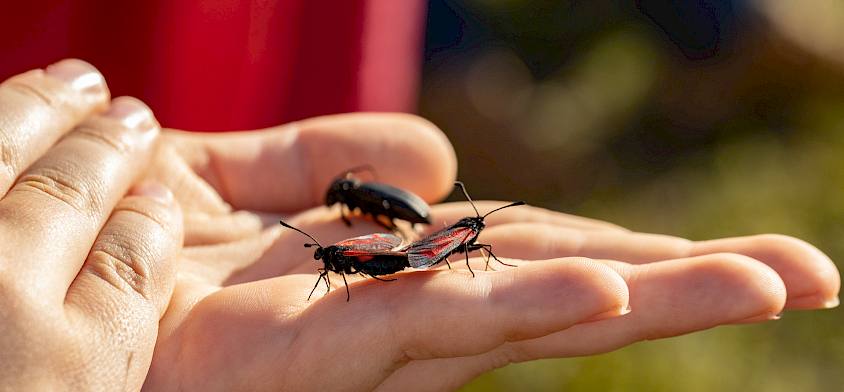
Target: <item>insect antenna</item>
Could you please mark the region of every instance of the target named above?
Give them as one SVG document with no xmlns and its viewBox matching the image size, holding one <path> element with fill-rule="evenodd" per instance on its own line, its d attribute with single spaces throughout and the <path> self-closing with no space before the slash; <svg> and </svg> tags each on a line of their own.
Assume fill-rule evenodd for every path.
<svg viewBox="0 0 844 392">
<path fill-rule="evenodd" d="M 523 201 L 518 201 L 495 209 L 485 214 L 482 218 L 486 217 L 494 212 L 507 208 L 517 206 L 523 205 L 527 204 Z"/>
<path fill-rule="evenodd" d="M 477 217 L 481 217 L 479 213 L 467 191 L 464 184 L 459 181 L 455 181 L 455 186 L 459 187 L 464 195 L 470 203 L 476 213 Z"/>
<path fill-rule="evenodd" d="M 321 244 L 313 237 L 307 233 L 280 220 L 279 223 L 283 226 L 296 231 L 306 236 L 311 239 L 316 243 L 312 244 L 306 244 L 303 246 L 308 247 L 316 246 L 322 248 Z"/>
</svg>

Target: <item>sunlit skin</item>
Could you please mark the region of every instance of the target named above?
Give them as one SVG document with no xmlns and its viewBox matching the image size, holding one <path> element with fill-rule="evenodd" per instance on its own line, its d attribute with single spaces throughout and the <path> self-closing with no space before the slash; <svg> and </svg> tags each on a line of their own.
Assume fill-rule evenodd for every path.
<svg viewBox="0 0 844 392">
<path fill-rule="evenodd" d="M 0 84 L 0 140 L 3 169 L 0 173 L 0 314 L 0 390 L 130 390 L 140 388 L 147 374 L 160 318 L 166 308 L 175 282 L 175 267 L 182 240 L 182 216 L 171 194 L 163 186 L 149 183 L 130 188 L 153 154 L 154 142 L 160 130 L 147 106 L 131 98 L 118 98 L 111 102 L 100 75 L 81 62 L 65 62 L 47 68 L 47 72 L 33 71 Z"/>
<path fill-rule="evenodd" d="M 482 272 L 484 261 L 474 253 L 475 279 L 461 263 L 451 263 L 456 270 L 416 271 L 397 274 L 394 283 L 350 276 L 351 302 L 347 303 L 341 279 L 333 279 L 334 290 L 324 297 L 306 300 L 319 268 L 300 234 L 275 226 L 279 217 L 328 243 L 381 230 L 377 225 L 357 220 L 351 229 L 340 221 L 339 212 L 320 206 L 324 188 L 344 168 L 368 162 L 377 168 L 381 181 L 401 186 L 432 202 L 452 191 L 456 161 L 450 145 L 434 125 L 415 116 L 392 114 L 352 114 L 317 118 L 256 133 L 225 135 L 165 134 L 166 141 L 177 151 L 159 162 L 172 168 L 174 156 L 185 162 L 178 175 L 155 175 L 158 180 L 174 186 L 177 199 L 186 207 L 186 241 L 202 246 L 187 246 L 181 266 L 184 273 L 164 320 L 148 385 L 151 389 L 177 382 L 186 389 L 225 388 L 265 389 L 431 390 L 456 388 L 484 372 L 512 362 L 603 353 L 643 340 L 674 336 L 726 324 L 761 322 L 774 319 L 785 309 L 821 309 L 837 304 L 839 274 L 826 256 L 811 245 L 791 237 L 766 235 L 695 242 L 676 237 L 632 232 L 612 224 L 527 206 L 505 209 L 489 216 L 479 242 L 492 244 L 496 255 L 520 266 L 511 269 L 492 263 L 499 271 Z M 475 213 L 466 202 L 433 205 L 430 232 Z M 478 210 L 490 211 L 506 201 L 479 201 Z"/>
<path fill-rule="evenodd" d="M 79 189 L 91 190 L 79 200 L 94 199 L 95 213 L 61 221 L 48 235 L 20 236 L 27 228 L 3 215 L 4 254 L 0 282 L 12 295 L 0 296 L 0 353 L 4 361 L 2 384 L 26 389 L 39 380 L 69 384 L 71 389 L 134 389 L 143 384 L 147 390 L 375 390 L 453 389 L 481 373 L 512 362 L 603 353 L 640 341 L 684 334 L 724 324 L 759 322 L 773 319 L 785 309 L 818 309 L 837 305 L 839 274 L 826 255 L 802 241 L 783 236 L 767 235 L 696 242 L 668 236 L 636 233 L 607 223 L 527 206 L 503 210 L 489 216 L 478 242 L 492 244 L 496 255 L 517 267 L 476 268 L 474 279 L 461 263 L 453 263 L 454 270 L 409 271 L 395 275 L 396 281 L 384 282 L 350 276 L 351 301 L 347 303 L 341 280 L 331 279 L 336 289 L 307 300 L 321 264 L 313 259 L 313 249 L 304 248 L 302 235 L 277 225 L 280 218 L 327 243 L 380 230 L 378 225 L 359 220 L 349 229 L 339 218 L 339 211 L 321 206 L 326 187 L 339 171 L 367 163 L 378 169 L 380 181 L 412 191 L 431 203 L 451 192 L 456 172 L 456 157 L 446 138 L 433 124 L 412 115 L 367 113 L 321 117 L 258 132 L 210 135 L 164 130 L 154 153 L 146 143 L 118 154 L 111 150 L 73 151 L 81 177 L 63 178 Z M 145 283 L 140 292 L 133 286 L 110 297 L 93 289 L 82 296 L 71 295 L 80 278 L 91 277 L 82 266 L 99 233 L 104 239 L 125 238 L 124 248 L 154 250 L 135 257 L 147 267 Z M 16 113 L 0 111 L 3 125 L 24 118 L 19 127 L 54 140 L 108 105 L 107 93 L 74 107 L 60 99 L 56 110 L 44 110 L 45 100 L 32 99 L 15 106 Z M 134 180 L 151 179 L 170 187 L 177 203 L 149 201 L 147 214 L 129 214 L 143 224 L 121 225 L 128 238 L 109 232 L 109 215 Z M 73 324 L 73 337 L 51 351 L 42 347 L 64 324 L 39 322 L 30 316 L 76 314 L 87 323 Z M 467 203 L 432 205 L 432 231 L 475 213 Z M 40 157 L 56 153 L 47 142 L 16 146 L 22 163 L 16 176 Z M 58 298 L 51 314 L 34 301 L 9 302 L 11 298 Z M 56 223 L 56 211 L 34 204 L 18 211 L 33 211 Z M 476 208 L 486 212 L 507 203 L 500 201 L 479 201 Z M 174 264 L 176 246 L 183 236 L 185 247 Z M 483 267 L 484 260 L 473 254 L 473 266 Z M 119 206 L 110 222 L 124 217 Z M 70 255 L 62 244 L 76 244 Z M 175 283 L 169 307 L 164 306 Z M 61 378 L 69 372 L 79 377 Z"/>
</svg>

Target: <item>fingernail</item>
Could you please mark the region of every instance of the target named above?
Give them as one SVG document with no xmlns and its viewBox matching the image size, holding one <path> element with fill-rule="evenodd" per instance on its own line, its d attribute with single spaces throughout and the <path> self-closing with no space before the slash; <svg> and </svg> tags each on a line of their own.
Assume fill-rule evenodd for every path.
<svg viewBox="0 0 844 392">
<path fill-rule="evenodd" d="M 583 323 L 603 320 L 611 318 L 623 316 L 630 313 L 632 310 L 628 304 L 618 309 L 600 313 L 593 316 L 583 321 Z"/>
<path fill-rule="evenodd" d="M 45 73 L 68 84 L 75 90 L 88 94 L 99 94 L 106 91 L 105 81 L 101 73 L 92 65 L 84 61 L 76 59 L 67 59 L 49 66 L 45 69 Z"/>
<path fill-rule="evenodd" d="M 740 324 L 753 323 L 778 320 L 782 318 L 783 312 L 778 313 L 774 314 L 767 312 L 762 314 L 750 317 L 740 320 L 732 323 L 735 324 Z"/>
<path fill-rule="evenodd" d="M 133 187 L 129 195 L 150 197 L 163 204 L 170 204 L 173 200 L 173 194 L 168 188 L 155 181 L 146 181 Z"/>
<path fill-rule="evenodd" d="M 137 99 L 130 97 L 121 97 L 113 99 L 109 108 L 102 116 L 115 119 L 128 128 L 145 130 L 154 128 L 155 122 L 152 112 L 144 103 Z"/>
<path fill-rule="evenodd" d="M 786 306 L 789 309 L 827 309 L 837 307 L 839 304 L 838 296 L 830 298 L 823 294 L 811 294 L 787 299 Z"/>
</svg>

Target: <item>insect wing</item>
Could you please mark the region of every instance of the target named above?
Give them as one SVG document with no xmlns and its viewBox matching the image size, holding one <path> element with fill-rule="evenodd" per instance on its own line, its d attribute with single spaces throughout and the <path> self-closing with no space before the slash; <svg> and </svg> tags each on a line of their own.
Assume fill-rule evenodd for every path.
<svg viewBox="0 0 844 392">
<path fill-rule="evenodd" d="M 450 255 L 456 249 L 475 233 L 470 227 L 452 227 L 433 234 L 430 236 L 411 245 L 405 249 L 408 255 L 408 261 L 411 267 L 422 269 L 435 265 Z"/>
<path fill-rule="evenodd" d="M 383 254 L 388 254 L 402 243 L 402 239 L 392 234 L 380 233 L 368 235 L 347 239 L 337 243 L 335 245 L 346 249 L 341 252 L 345 256 L 367 256 Z"/>
</svg>

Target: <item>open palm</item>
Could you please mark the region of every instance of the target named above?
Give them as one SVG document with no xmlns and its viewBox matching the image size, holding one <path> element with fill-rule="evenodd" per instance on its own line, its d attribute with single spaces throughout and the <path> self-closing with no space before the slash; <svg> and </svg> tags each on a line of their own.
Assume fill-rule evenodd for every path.
<svg viewBox="0 0 844 392">
<path fill-rule="evenodd" d="M 306 300 L 317 278 L 317 267 L 302 235 L 276 225 L 280 217 L 329 244 L 348 237 L 380 231 L 380 227 L 358 219 L 350 229 L 339 220 L 339 211 L 319 206 L 328 182 L 347 168 L 363 164 L 375 166 L 380 180 L 415 192 L 430 203 L 449 193 L 457 169 L 453 150 L 441 132 L 430 123 L 413 116 L 393 114 L 354 114 L 318 118 L 258 132 L 210 135 L 172 131 L 167 133 L 149 174 L 172 188 L 185 213 L 185 248 L 176 290 L 162 322 L 146 389 L 222 390 L 394 390 L 439 390 L 456 388 L 479 374 L 508 363 L 542 358 L 576 356 L 607 352 L 640 340 L 673 336 L 725 324 L 774 320 L 782 310 L 822 308 L 836 306 L 840 276 L 828 258 L 814 247 L 791 237 L 768 235 L 695 242 L 669 236 L 635 233 L 611 224 L 530 207 L 512 208 L 490 216 L 480 241 L 493 244 L 496 254 L 520 266 L 470 274 L 455 262 L 455 270 L 413 271 L 399 274 L 396 282 L 350 278 L 351 302 L 343 290 Z M 433 222 L 451 222 L 474 213 L 464 202 L 433 206 Z M 503 202 L 479 202 L 481 212 L 500 206 Z"/>
</svg>

